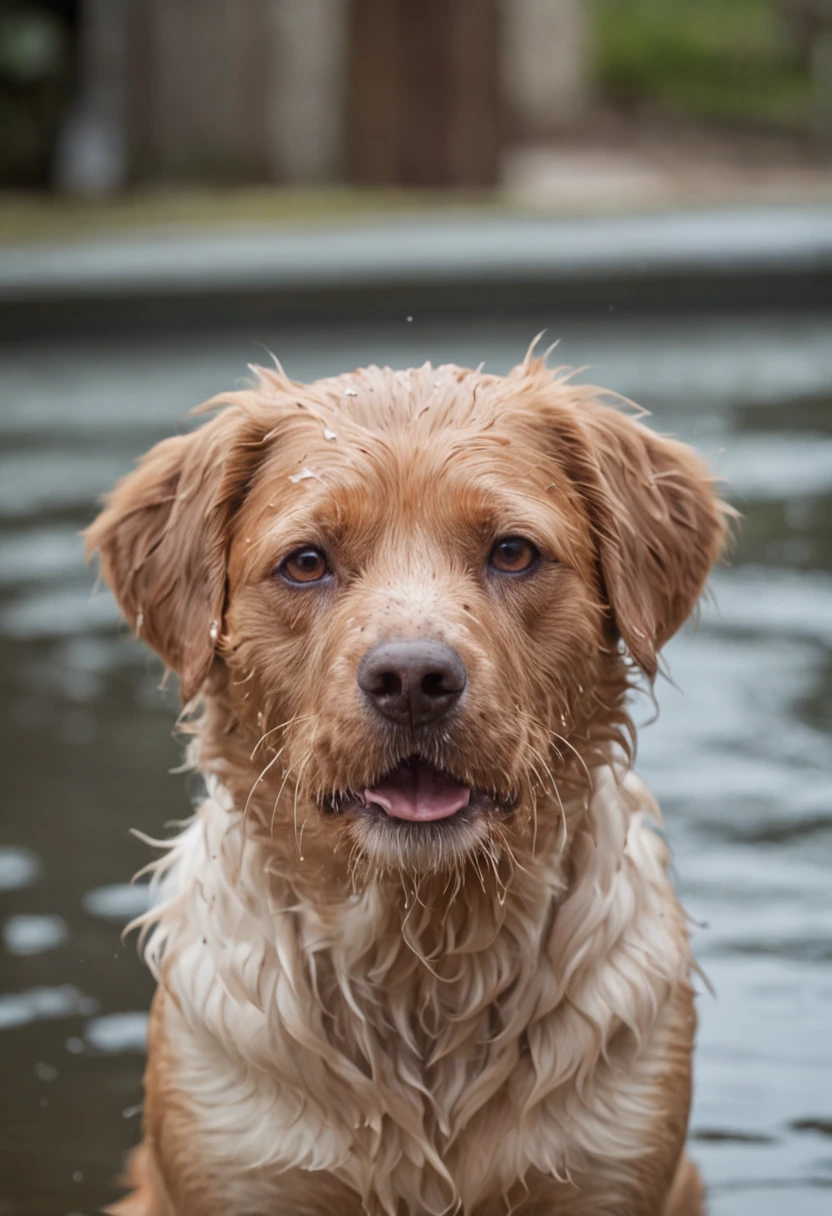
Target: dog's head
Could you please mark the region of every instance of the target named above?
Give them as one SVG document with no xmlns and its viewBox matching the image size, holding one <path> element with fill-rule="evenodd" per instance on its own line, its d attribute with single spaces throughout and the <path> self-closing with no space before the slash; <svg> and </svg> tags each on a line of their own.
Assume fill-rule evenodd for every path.
<svg viewBox="0 0 832 1216">
<path fill-rule="evenodd" d="M 162 442 L 117 488 L 87 536 L 127 619 L 179 677 L 185 703 L 205 688 L 208 704 L 203 753 L 264 833 L 295 843 L 305 826 L 320 848 L 347 842 L 353 853 L 383 868 L 437 869 L 500 846 L 530 849 L 534 833 L 553 843 L 568 826 L 569 794 L 583 773 L 624 737 L 628 675 L 636 667 L 652 680 L 659 650 L 689 615 L 724 541 L 724 514 L 705 469 L 691 449 L 657 434 L 529 358 L 505 378 L 445 366 L 402 372 L 370 368 L 305 387 L 265 370 L 254 388 L 222 398 L 227 408 L 196 432 Z"/>
</svg>

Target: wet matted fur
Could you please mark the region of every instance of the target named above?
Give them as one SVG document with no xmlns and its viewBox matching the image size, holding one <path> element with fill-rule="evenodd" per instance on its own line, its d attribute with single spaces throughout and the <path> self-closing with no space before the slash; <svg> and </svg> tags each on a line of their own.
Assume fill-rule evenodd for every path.
<svg viewBox="0 0 832 1216">
<path fill-rule="evenodd" d="M 699 458 L 686 446 L 656 434 L 598 390 L 578 386 L 531 355 L 506 377 L 447 366 L 398 372 L 372 367 L 305 386 L 260 368 L 254 386 L 209 402 L 221 412 L 194 432 L 159 443 L 115 490 L 87 537 L 128 621 L 180 678 L 193 764 L 205 775 L 207 799 L 155 866 L 158 902 L 142 926 L 144 953 L 159 982 L 150 1024 L 143 1147 L 132 1163 L 133 1195 L 114 1210 L 139 1216 L 293 1216 L 562 1214 L 568 1216 L 694 1216 L 703 1210 L 698 1175 L 684 1156 L 695 1023 L 686 921 L 670 885 L 657 807 L 630 770 L 633 736 L 626 698 L 636 678 L 654 679 L 660 649 L 689 615 L 724 544 L 726 513 Z M 422 725 L 392 724 L 371 708 L 356 681 L 363 655 L 388 639 L 430 639 L 453 649 L 468 672 L 464 694 L 446 717 Z M 470 788 L 469 806 L 438 822 L 406 822 L 383 813 L 365 795 L 410 757 Z M 492 554 L 504 537 L 524 537 L 534 560 L 518 573 L 498 569 Z M 323 555 L 321 578 L 293 583 L 285 559 L 305 547 Z"/>
</svg>

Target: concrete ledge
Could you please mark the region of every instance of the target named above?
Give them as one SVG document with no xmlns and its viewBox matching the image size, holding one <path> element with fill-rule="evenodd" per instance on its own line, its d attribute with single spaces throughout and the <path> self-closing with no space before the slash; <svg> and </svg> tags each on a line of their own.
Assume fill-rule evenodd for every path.
<svg viewBox="0 0 832 1216">
<path fill-rule="evenodd" d="M 419 311 L 420 315 L 489 315 L 506 310 L 605 311 L 611 306 L 632 309 L 772 307 L 832 307 L 832 208 L 781 208 L 752 210 L 688 211 L 626 217 L 561 221 L 513 216 L 451 215 L 356 222 L 336 229 L 304 227 L 184 236 L 139 235 L 0 251 L 0 327 L 6 336 L 130 328 L 162 328 L 263 319 L 307 319 L 311 315 L 345 321 Z"/>
</svg>

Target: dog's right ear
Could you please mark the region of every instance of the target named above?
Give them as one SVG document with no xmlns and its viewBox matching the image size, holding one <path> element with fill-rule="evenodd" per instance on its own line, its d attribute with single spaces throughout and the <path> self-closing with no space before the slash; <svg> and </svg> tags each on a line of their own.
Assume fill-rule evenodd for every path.
<svg viewBox="0 0 832 1216">
<path fill-rule="evenodd" d="M 148 452 L 136 469 L 117 484 L 102 512 L 85 533 L 88 557 L 98 550 L 103 574 L 128 622 L 179 677 L 183 706 L 197 694 L 211 667 L 222 625 L 226 591 L 226 560 L 231 518 L 246 482 L 245 450 L 240 442 L 241 413 L 229 408 L 197 431 L 163 441 Z"/>
</svg>

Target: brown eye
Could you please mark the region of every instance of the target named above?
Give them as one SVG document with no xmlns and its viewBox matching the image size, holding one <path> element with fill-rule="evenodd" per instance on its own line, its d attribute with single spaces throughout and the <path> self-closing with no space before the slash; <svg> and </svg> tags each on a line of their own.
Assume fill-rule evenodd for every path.
<svg viewBox="0 0 832 1216">
<path fill-rule="evenodd" d="M 513 574 L 520 574 L 528 571 L 538 562 L 540 555 L 536 547 L 525 538 L 512 536 L 497 542 L 492 551 L 490 558 L 490 563 L 493 568 L 502 573 Z"/>
<path fill-rule="evenodd" d="M 288 556 L 279 567 L 279 572 L 288 582 L 303 584 L 319 582 L 329 573 L 329 566 L 325 555 L 321 550 L 311 546 L 305 546 L 298 549 Z"/>
</svg>

